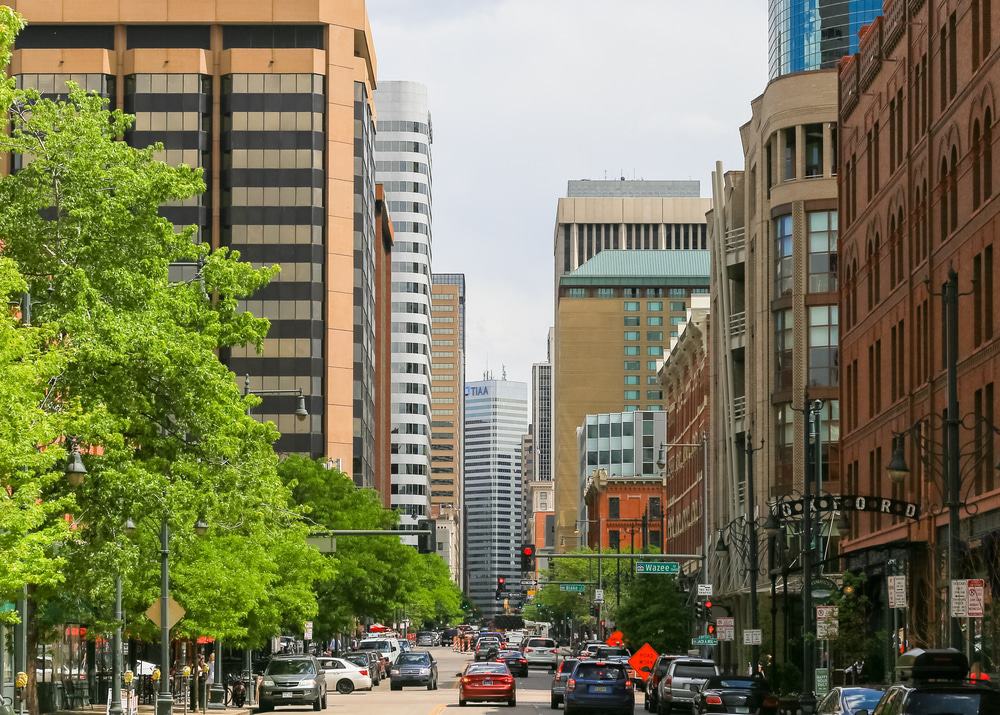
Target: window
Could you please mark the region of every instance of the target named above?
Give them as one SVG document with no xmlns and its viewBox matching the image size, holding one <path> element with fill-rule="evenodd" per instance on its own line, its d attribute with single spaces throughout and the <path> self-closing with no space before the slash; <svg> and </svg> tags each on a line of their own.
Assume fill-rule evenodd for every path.
<svg viewBox="0 0 1000 715">
<path fill-rule="evenodd" d="M 647 331 L 646 335 L 647 341 L 663 341 L 663 331 Z"/>
<path fill-rule="evenodd" d="M 809 311 L 809 386 L 834 387 L 838 385 L 839 361 L 838 306 L 810 306 Z"/>
<path fill-rule="evenodd" d="M 782 182 L 796 178 L 796 127 L 790 127 L 782 130 L 784 141 L 783 169 Z"/>
<path fill-rule="evenodd" d="M 624 361 L 624 369 L 627 371 L 636 371 L 640 370 L 640 361 L 636 360 L 632 361 L 630 360 L 628 361 Z"/>
<path fill-rule="evenodd" d="M 818 177 L 823 175 L 823 124 L 810 124 L 805 126 L 805 139 L 806 161 L 805 174 L 807 178 L 812 177 Z"/>
<path fill-rule="evenodd" d="M 646 395 L 646 400 L 663 400 L 663 392 L 660 390 L 647 390 Z"/>
<path fill-rule="evenodd" d="M 792 388 L 793 328 L 793 314 L 791 309 L 774 312 L 775 330 L 776 389 L 788 389 Z"/>
<path fill-rule="evenodd" d="M 663 325 L 663 316 L 647 316 L 647 326 L 651 326 L 654 327 Z"/>
<path fill-rule="evenodd" d="M 662 346 L 648 346 L 647 351 L 647 355 L 655 357 L 662 357 L 663 350 Z"/>
<path fill-rule="evenodd" d="M 837 292 L 837 278 L 838 270 L 837 255 L 838 215 L 837 211 L 821 211 L 807 213 L 809 252 L 809 292 Z"/>
<path fill-rule="evenodd" d="M 640 353 L 640 346 L 634 346 L 628 345 L 630 346 L 625 346 L 624 351 L 625 356 L 638 356 Z"/>
<path fill-rule="evenodd" d="M 625 375 L 624 378 L 624 384 L 629 385 L 639 385 L 639 376 L 635 375 Z"/>
<path fill-rule="evenodd" d="M 639 331 L 624 331 L 624 339 L 627 341 L 637 341 L 640 339 L 640 335 Z"/>
<path fill-rule="evenodd" d="M 624 393 L 624 399 L 627 400 L 635 401 L 639 400 L 639 390 L 625 390 Z"/>
<path fill-rule="evenodd" d="M 608 548 L 611 549 L 616 550 L 620 548 L 620 534 L 619 530 L 608 530 Z"/>
<path fill-rule="evenodd" d="M 686 312 L 686 304 L 682 302 L 670 302 L 670 311 L 675 312 Z"/>
<path fill-rule="evenodd" d="M 868 346 L 868 376 L 869 418 L 874 417 L 881 413 L 881 339 Z"/>
<path fill-rule="evenodd" d="M 639 307 L 640 305 L 638 301 L 624 301 L 624 312 L 638 312 L 640 308 Z"/>
<path fill-rule="evenodd" d="M 663 309 L 663 301 L 647 301 L 647 311 L 653 312 L 662 311 Z"/>
<path fill-rule="evenodd" d="M 779 297 L 791 294 L 793 282 L 793 254 L 792 218 L 790 214 L 776 218 L 773 225 L 775 238 L 775 295 Z"/>
<path fill-rule="evenodd" d="M 648 370 L 655 371 L 659 368 L 656 361 L 647 361 L 646 365 L 646 369 Z"/>
<path fill-rule="evenodd" d="M 598 288 L 597 295 L 601 298 L 612 298 L 616 297 L 616 290 L 613 288 Z"/>
<path fill-rule="evenodd" d="M 890 335 L 890 403 L 905 397 L 905 333 L 904 320 L 891 327 Z"/>
<path fill-rule="evenodd" d="M 952 12 L 949 18 L 949 27 L 948 36 L 949 44 L 948 48 L 949 80 L 948 93 L 949 99 L 954 99 L 957 92 L 957 17 L 955 12 Z"/>
<path fill-rule="evenodd" d="M 624 327 L 638 327 L 640 324 L 640 318 L 637 316 L 626 316 L 624 319 Z"/>
<path fill-rule="evenodd" d="M 992 159 L 992 114 L 990 109 L 987 109 L 984 117 L 983 140 L 983 164 L 982 175 L 983 195 L 984 199 L 990 198 L 992 194 L 992 178 L 993 174 Z"/>
<path fill-rule="evenodd" d="M 973 302 L 974 308 L 973 323 L 974 346 L 979 347 L 983 342 L 993 339 L 993 255 L 992 245 L 987 245 L 983 252 L 975 255 L 973 259 Z"/>
<path fill-rule="evenodd" d="M 608 517 L 611 519 L 616 519 L 620 518 L 620 497 L 609 497 L 608 502 Z"/>
<path fill-rule="evenodd" d="M 581 298 L 586 297 L 586 288 L 571 288 L 573 287 L 567 289 L 566 297 L 577 298 Z"/>
<path fill-rule="evenodd" d="M 662 515 L 661 497 L 650 497 L 648 504 L 648 514 L 650 519 L 660 519 Z"/>
<path fill-rule="evenodd" d="M 773 493 L 778 494 L 785 494 L 791 489 L 793 482 L 793 455 L 795 440 L 795 413 L 790 404 L 784 404 L 776 407 L 775 438 L 775 458 L 776 462 L 775 467 Z M 744 489 L 746 485 L 741 485 Z"/>
</svg>

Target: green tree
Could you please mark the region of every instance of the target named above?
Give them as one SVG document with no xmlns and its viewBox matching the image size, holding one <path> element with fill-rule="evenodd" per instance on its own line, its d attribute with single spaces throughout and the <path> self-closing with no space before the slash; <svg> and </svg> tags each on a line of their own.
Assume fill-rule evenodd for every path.
<svg viewBox="0 0 1000 715">
<path fill-rule="evenodd" d="M 647 642 L 659 652 L 684 652 L 688 647 L 690 634 L 687 610 L 684 606 L 684 595 L 679 591 L 675 578 L 656 575 L 637 576 L 617 613 L 617 625 L 624 635 L 627 642 L 635 649 Z"/>
</svg>

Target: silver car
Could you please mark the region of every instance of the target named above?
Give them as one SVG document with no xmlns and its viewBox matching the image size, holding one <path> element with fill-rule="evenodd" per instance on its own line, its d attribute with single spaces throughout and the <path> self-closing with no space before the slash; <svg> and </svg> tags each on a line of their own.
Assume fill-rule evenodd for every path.
<svg viewBox="0 0 1000 715">
<path fill-rule="evenodd" d="M 276 656 L 269 662 L 264 674 L 260 690 L 259 711 L 272 711 L 276 705 L 312 705 L 314 711 L 321 711 L 327 707 L 327 685 L 325 675 L 316 658 L 304 655 Z"/>
<path fill-rule="evenodd" d="M 696 692 L 705 682 L 708 678 L 720 674 L 718 666 L 711 660 L 687 657 L 674 660 L 670 663 L 664 676 L 660 681 L 657 700 L 658 713 L 669 713 L 677 707 L 682 707 L 692 711 L 694 705 Z"/>
<path fill-rule="evenodd" d="M 555 672 L 558 662 L 558 647 L 555 641 L 550 638 L 538 637 L 531 637 L 526 641 L 523 651 L 529 667 L 545 667 L 549 668 L 551 672 Z"/>
</svg>

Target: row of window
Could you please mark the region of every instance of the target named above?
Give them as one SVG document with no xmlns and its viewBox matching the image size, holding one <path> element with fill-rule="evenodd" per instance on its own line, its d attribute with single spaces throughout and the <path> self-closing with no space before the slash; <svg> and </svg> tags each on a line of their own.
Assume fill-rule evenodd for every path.
<svg viewBox="0 0 1000 715">
<path fill-rule="evenodd" d="M 223 116 L 223 131 L 289 131 L 324 132 L 324 116 L 322 112 L 248 111 L 234 111 Z"/>
<path fill-rule="evenodd" d="M 624 390 L 624 400 L 635 401 L 640 400 L 640 390 Z M 646 392 L 645 399 L 652 399 L 659 400 L 663 399 L 663 390 L 647 390 Z"/>
<path fill-rule="evenodd" d="M 425 142 L 415 141 L 384 140 L 375 142 L 375 152 L 413 152 L 417 153 L 428 154 L 428 146 Z"/>
<path fill-rule="evenodd" d="M 223 153 L 223 169 L 288 169 L 299 168 L 323 170 L 325 168 L 324 161 L 324 154 L 323 150 L 298 149 L 233 149 Z"/>
<path fill-rule="evenodd" d="M 420 133 L 425 135 L 429 134 L 429 127 L 427 123 L 413 121 L 393 120 L 378 120 L 376 125 L 378 131 L 384 131 L 388 132 L 399 131 L 407 131 Z"/>
<path fill-rule="evenodd" d="M 294 244 L 323 244 L 323 227 L 311 225 L 291 224 L 235 224 L 223 230 L 228 235 L 226 243 L 234 245 L 277 244 L 289 245 Z"/>
<path fill-rule="evenodd" d="M 232 206 L 272 206 L 276 207 L 295 206 L 323 206 L 323 190 L 319 188 L 307 187 L 285 187 L 235 187 L 223 192 L 225 204 Z"/>
<path fill-rule="evenodd" d="M 693 294 L 708 294 L 709 288 L 696 287 L 692 288 L 647 288 L 643 289 L 637 288 L 599 288 L 571 287 L 563 290 L 563 294 L 567 297 L 576 298 L 595 297 L 608 298 L 623 297 L 627 298 L 652 297 L 686 298 Z M 655 310 L 662 310 L 662 306 Z"/>
</svg>

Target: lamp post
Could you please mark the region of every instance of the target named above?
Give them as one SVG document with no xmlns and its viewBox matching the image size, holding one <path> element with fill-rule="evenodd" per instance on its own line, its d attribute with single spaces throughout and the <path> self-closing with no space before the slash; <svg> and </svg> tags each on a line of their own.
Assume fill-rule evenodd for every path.
<svg viewBox="0 0 1000 715">
<path fill-rule="evenodd" d="M 803 518 L 802 555 L 803 583 L 802 588 L 803 617 L 802 688 L 799 699 L 801 712 L 805 715 L 810 715 L 815 712 L 816 702 L 814 691 L 814 638 L 812 588 L 813 552 L 813 476 L 808 472 L 809 461 L 807 456 L 803 484 Z M 809 448 L 815 447 L 815 463 L 817 484 L 821 480 L 822 458 L 819 423 L 823 402 L 815 399 L 806 405 L 809 416 L 809 427 L 806 456 L 809 452 Z"/>
<path fill-rule="evenodd" d="M 305 397 L 302 388 L 265 390 L 250 390 L 250 376 L 248 373 L 245 377 L 243 395 L 268 396 L 295 395 L 297 396 L 296 408 L 294 414 L 299 421 L 304 421 L 309 415 L 306 405 Z M 249 407 L 246 414 L 250 414 Z"/>
</svg>

